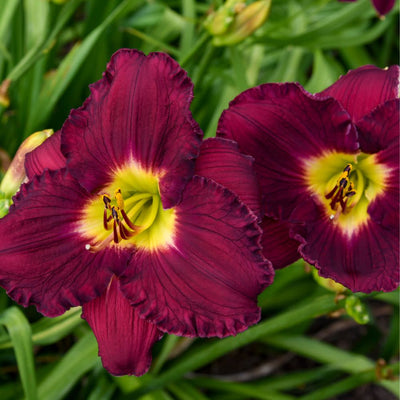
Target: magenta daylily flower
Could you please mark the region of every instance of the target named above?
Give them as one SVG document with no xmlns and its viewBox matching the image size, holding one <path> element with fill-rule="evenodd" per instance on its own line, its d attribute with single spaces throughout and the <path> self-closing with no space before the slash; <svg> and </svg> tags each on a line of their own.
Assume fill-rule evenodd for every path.
<svg viewBox="0 0 400 400">
<path fill-rule="evenodd" d="M 394 6 L 396 0 L 372 0 L 372 3 L 374 7 L 380 16 L 382 17 L 390 12 Z M 338 1 L 345 2 L 354 2 L 358 0 L 340 0 Z"/>
<path fill-rule="evenodd" d="M 39 312 L 51 317 L 59 315 L 72 306 L 83 305 L 83 315 L 96 335 L 103 364 L 114 375 L 146 373 L 151 361 L 151 346 L 166 332 L 178 335 L 207 337 L 235 335 L 260 319 L 257 296 L 273 279 L 273 269 L 261 254 L 260 243 L 261 230 L 257 222 L 260 215 L 260 200 L 251 160 L 240 154 L 235 143 L 224 139 L 210 139 L 201 144 L 201 132 L 189 109 L 192 96 L 192 83 L 178 64 L 165 54 L 155 53 L 146 56 L 137 51 L 123 49 L 113 56 L 102 79 L 91 86 L 91 95 L 81 108 L 72 111 L 62 128 L 28 156 L 25 165 L 29 182 L 23 185 L 15 197 L 10 213 L 0 221 L 0 282 L 14 300 L 25 306 L 35 305 Z"/>
<path fill-rule="evenodd" d="M 230 103 L 229 109 L 222 114 L 218 129 L 219 136 L 237 140 L 241 151 L 255 157 L 255 168 L 260 182 L 266 214 L 262 224 L 264 229 L 264 254 L 278 268 L 289 264 L 301 256 L 318 269 L 321 276 L 335 280 L 353 291 L 393 291 L 399 284 L 399 103 L 398 95 L 399 81 L 399 66 L 394 66 L 384 70 L 371 66 L 365 66 L 350 72 L 322 93 L 313 96 L 296 83 L 267 84 L 245 91 Z"/>
</svg>

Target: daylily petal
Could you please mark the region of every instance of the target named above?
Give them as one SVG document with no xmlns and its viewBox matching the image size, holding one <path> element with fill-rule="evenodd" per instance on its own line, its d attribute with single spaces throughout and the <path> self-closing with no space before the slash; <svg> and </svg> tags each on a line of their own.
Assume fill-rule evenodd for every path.
<svg viewBox="0 0 400 400">
<path fill-rule="evenodd" d="M 394 6 L 395 2 L 395 0 L 372 0 L 372 2 L 375 8 L 378 12 L 382 16 L 390 12 L 391 10 Z"/>
<path fill-rule="evenodd" d="M 255 167 L 266 206 L 266 214 L 275 218 L 287 219 L 293 209 L 308 193 L 305 186 L 304 169 L 309 159 L 331 151 L 354 153 L 358 150 L 357 133 L 353 126 L 347 113 L 336 100 L 329 98 L 321 101 L 303 90 L 300 85 L 290 83 L 286 84 L 267 84 L 245 91 L 230 103 L 229 109 L 223 112 L 218 127 L 218 135 L 236 140 L 242 152 L 255 157 Z"/>
<path fill-rule="evenodd" d="M 261 255 L 259 244 L 261 231 L 254 215 L 234 194 L 211 180 L 196 176 L 188 184 L 184 191 L 182 203 L 176 206 L 175 239 L 173 244 L 154 251 L 138 250 L 121 279 L 122 290 L 137 309 L 140 315 L 157 325 L 160 330 L 179 335 L 204 337 L 215 336 L 223 337 L 241 332 L 260 319 L 260 311 L 257 305 L 257 296 L 265 286 L 271 283 L 273 278 L 273 268 Z"/>
<path fill-rule="evenodd" d="M 317 95 L 318 97 L 331 96 L 338 100 L 349 113 L 354 123 L 370 112 L 376 107 L 386 101 L 394 99 L 398 97 L 400 68 L 396 65 L 386 69 L 381 69 L 372 65 L 367 65 L 348 72 L 332 85 Z"/>
<path fill-rule="evenodd" d="M 399 132 L 399 115 L 400 99 L 394 99 L 383 104 L 378 107 L 372 112 L 357 122 L 357 126 L 359 133 L 360 148 L 363 152 L 372 154 L 385 150 L 390 146 L 397 148 L 397 152 L 398 154 Z"/>
<path fill-rule="evenodd" d="M 263 229 L 262 242 L 261 240 L 264 255 L 272 264 L 275 269 L 279 269 L 290 265 L 301 257 L 298 251 L 299 242 L 291 238 L 289 233 L 291 225 L 284 221 L 280 221 L 267 217 L 265 217 L 262 222 L 261 227 Z"/>
<path fill-rule="evenodd" d="M 366 293 L 373 291 L 393 291 L 399 284 L 399 250 L 398 246 L 399 240 L 398 229 L 375 222 L 371 219 L 350 236 L 346 235 L 338 225 L 332 223 L 320 207 L 313 205 L 309 201 L 307 208 L 303 203 L 298 210 L 308 220 L 299 233 L 296 238 L 304 243 L 298 248 L 305 261 L 316 266 L 321 276 L 335 280 L 353 291 L 360 291 Z M 391 214 L 388 219 L 395 220 L 395 215 Z"/>
<path fill-rule="evenodd" d="M 42 314 L 52 317 L 61 314 L 70 307 L 79 305 L 96 297 L 104 291 L 113 272 L 120 273 L 126 264 L 128 255 L 124 252 L 111 249 L 106 252 L 91 253 L 84 249 L 87 243 L 76 228 L 83 204 L 88 200 L 88 193 L 64 170 L 53 172 L 46 172 L 23 185 L 14 199 L 14 203 L 8 215 L 3 218 L 0 227 L 0 283 L 7 291 L 9 296 L 24 306 L 35 305 Z"/>
<path fill-rule="evenodd" d="M 195 165 L 195 174 L 212 179 L 233 192 L 261 219 L 261 197 L 259 188 L 255 174 L 253 170 L 253 158 L 242 154 L 239 152 L 237 143 L 232 141 L 220 138 L 210 138 L 203 142 L 200 150 L 200 154 Z"/>
<path fill-rule="evenodd" d="M 96 337 L 99 347 L 99 356 L 101 357 L 104 368 L 108 370 L 111 374 L 118 376 L 123 375 L 133 375 L 140 376 L 147 372 L 151 363 L 151 349 L 154 343 L 162 337 L 163 333 L 156 328 L 156 326 L 139 317 L 134 307 L 133 308 L 120 290 L 120 284 L 117 278 L 113 277 L 105 292 L 99 297 L 83 305 L 82 310 L 83 310 L 82 317 L 88 322 Z"/>
<path fill-rule="evenodd" d="M 385 189 L 385 196 L 377 198 L 377 200 L 371 203 L 368 210 L 369 214 L 374 221 L 385 226 L 392 225 L 395 230 L 399 230 L 399 218 L 398 220 L 400 201 L 399 196 L 399 191 L 400 173 L 399 175 L 400 161 L 399 157 L 400 139 L 399 112 L 400 100 L 396 99 L 388 102 L 377 108 L 370 114 L 361 120 L 358 124 L 360 135 L 360 142 L 362 150 L 367 153 L 374 153 L 377 162 L 385 166 L 388 172 L 384 183 Z"/>
<path fill-rule="evenodd" d="M 72 111 L 62 130 L 62 150 L 68 160 L 68 167 L 74 177 L 89 191 L 109 183 L 113 172 L 127 165 L 134 164 L 160 177 L 160 191 L 164 208 L 169 208 L 177 202 L 186 183 L 193 175 L 194 159 L 198 154 L 201 136 L 200 129 L 192 117 L 189 108 L 192 97 L 192 84 L 185 71 L 168 55 L 161 53 L 152 53 L 147 56 L 136 50 L 123 49 L 114 54 L 101 80 L 91 86 L 91 95 L 81 108 Z"/>
<path fill-rule="evenodd" d="M 54 170 L 65 168 L 66 164 L 66 160 L 60 150 L 61 140 L 61 131 L 57 131 L 34 150 L 27 154 L 25 158 L 25 168 L 28 179 L 32 179 L 34 175 L 39 175 L 43 173 L 45 169 Z"/>
</svg>

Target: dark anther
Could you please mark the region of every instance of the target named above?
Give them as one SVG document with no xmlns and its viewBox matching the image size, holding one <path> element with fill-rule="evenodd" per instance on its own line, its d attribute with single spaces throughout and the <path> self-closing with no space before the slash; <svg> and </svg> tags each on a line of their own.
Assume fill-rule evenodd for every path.
<svg viewBox="0 0 400 400">
<path fill-rule="evenodd" d="M 354 191 L 348 191 L 345 196 L 347 197 L 351 197 L 355 195 L 356 193 L 356 191 L 352 190 Z"/>
<path fill-rule="evenodd" d="M 345 188 L 347 186 L 348 180 L 347 178 L 342 178 L 339 183 L 340 187 Z"/>
<path fill-rule="evenodd" d="M 110 208 L 111 200 L 107 195 L 104 195 L 102 196 L 104 204 L 106 209 L 109 209 Z"/>
<path fill-rule="evenodd" d="M 116 211 L 115 207 L 113 207 L 111 208 L 112 216 L 114 219 L 114 220 L 118 221 L 119 220 L 117 210 Z"/>
<path fill-rule="evenodd" d="M 352 168 L 352 165 L 351 164 L 347 164 L 343 171 L 343 172 L 347 172 L 350 173 Z"/>
</svg>

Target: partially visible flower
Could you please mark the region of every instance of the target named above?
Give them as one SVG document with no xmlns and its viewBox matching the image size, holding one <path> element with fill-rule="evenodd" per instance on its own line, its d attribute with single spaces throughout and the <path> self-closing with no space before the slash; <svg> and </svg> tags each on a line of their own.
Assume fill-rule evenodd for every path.
<svg viewBox="0 0 400 400">
<path fill-rule="evenodd" d="M 203 24 L 213 37 L 213 44 L 217 46 L 232 45 L 240 42 L 249 36 L 264 24 L 268 16 L 271 4 L 271 0 L 261 0 L 248 4 L 242 0 L 228 0 L 223 5 L 209 15 Z"/>
<path fill-rule="evenodd" d="M 332 279 L 352 290 L 365 292 L 394 290 L 399 284 L 399 66 L 394 66 L 384 70 L 371 66 L 364 66 L 348 73 L 326 90 L 316 95 L 308 94 L 298 83 L 267 84 L 245 91 L 230 103 L 229 109 L 222 114 L 218 128 L 218 135 L 236 140 L 242 152 L 255 157 L 255 168 L 260 182 L 266 214 L 264 221 L 264 255 L 279 267 L 285 266 L 300 256 L 318 269 L 321 276 Z"/>
<path fill-rule="evenodd" d="M 372 3 L 379 15 L 382 17 L 391 11 L 395 4 L 395 0 L 372 0 Z M 347 2 L 354 2 L 358 0 L 340 0 L 338 1 Z"/>
<path fill-rule="evenodd" d="M 273 269 L 260 252 L 261 230 L 258 225 L 260 210 L 259 193 L 250 159 L 240 154 L 235 143 L 229 140 L 214 139 L 201 142 L 201 132 L 189 109 L 192 96 L 192 83 L 177 63 L 164 53 L 152 53 L 147 56 L 137 51 L 122 49 L 113 56 L 102 79 L 91 86 L 91 95 L 79 109 L 73 111 L 61 129 L 26 157 L 25 166 L 29 180 L 16 195 L 10 213 L 0 221 L 0 281 L 12 298 L 24 306 L 35 305 L 40 312 L 48 316 L 56 316 L 73 306 L 82 305 L 84 317 L 92 328 L 99 344 L 99 352 L 106 370 L 116 375 L 146 373 L 151 361 L 151 346 L 166 332 L 178 335 L 207 337 L 232 335 L 241 332 L 261 318 L 256 296 L 273 280 Z"/>
</svg>

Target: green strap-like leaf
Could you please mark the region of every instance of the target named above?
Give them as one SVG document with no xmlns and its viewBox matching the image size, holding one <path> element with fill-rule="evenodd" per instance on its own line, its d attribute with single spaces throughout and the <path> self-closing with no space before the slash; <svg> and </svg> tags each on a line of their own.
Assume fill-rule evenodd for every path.
<svg viewBox="0 0 400 400">
<path fill-rule="evenodd" d="M 29 323 L 23 313 L 16 307 L 10 307 L 0 315 L 0 324 L 6 327 L 10 336 L 16 357 L 18 368 L 24 391 L 27 400 L 34 400 L 38 399 L 33 354 L 31 330 Z"/>
<path fill-rule="evenodd" d="M 35 110 L 30 115 L 32 118 L 28 121 L 27 132 L 34 131 L 43 122 L 49 117 L 55 105 L 78 72 L 82 64 L 86 59 L 89 53 L 107 28 L 119 18 L 123 16 L 129 11 L 139 6 L 143 0 L 123 0 L 112 12 L 109 16 L 86 37 L 81 43 L 74 46 L 74 47 L 63 60 L 60 64 L 55 75 L 45 83 L 35 106 Z"/>
<path fill-rule="evenodd" d="M 73 308 L 57 318 L 49 318 L 45 317 L 32 324 L 32 340 L 35 345 L 46 345 L 54 343 L 66 336 L 79 325 L 83 323 L 83 321 L 80 316 L 81 314 L 81 308 Z M 10 348 L 13 346 L 12 340 L 7 336 L 0 339 L 0 350 Z"/>
<path fill-rule="evenodd" d="M 91 331 L 84 336 L 67 352 L 56 366 L 39 385 L 38 392 L 40 400 L 55 400 L 62 399 L 83 375 L 95 366 L 99 361 L 97 354 L 98 350 L 97 342 Z"/>
<path fill-rule="evenodd" d="M 178 379 L 187 372 L 192 371 L 205 365 L 233 350 L 242 347 L 263 337 L 277 333 L 323 314 L 329 313 L 341 306 L 334 302 L 334 295 L 329 294 L 318 298 L 313 301 L 292 309 L 272 318 L 266 320 L 250 328 L 246 331 L 234 337 L 229 337 L 212 343 L 208 343 L 192 351 L 188 352 L 183 356 L 165 372 L 149 381 L 145 382 L 142 387 L 130 394 L 126 399 L 134 398 L 162 387 Z"/>
</svg>

